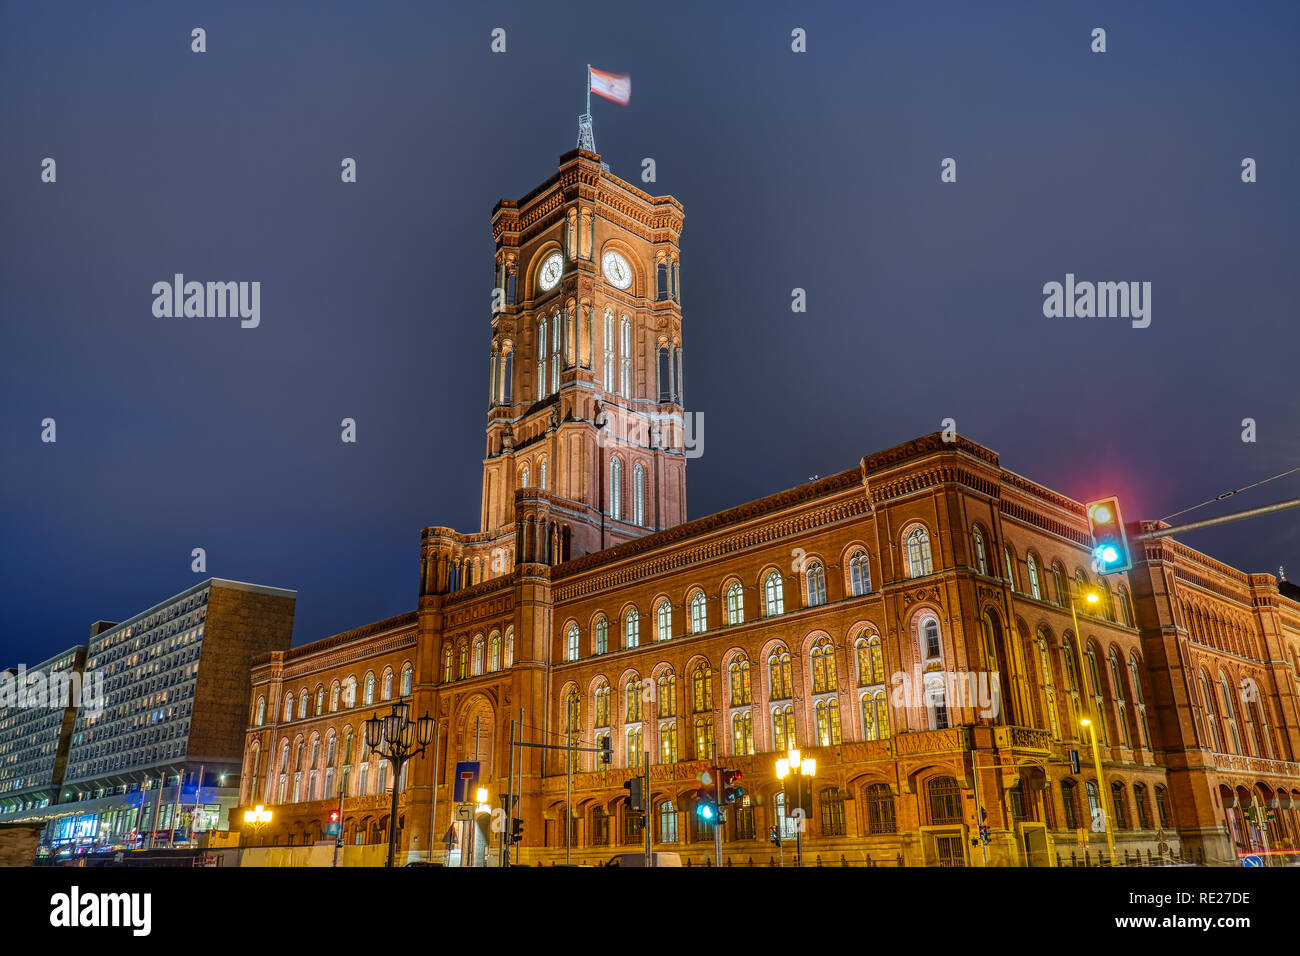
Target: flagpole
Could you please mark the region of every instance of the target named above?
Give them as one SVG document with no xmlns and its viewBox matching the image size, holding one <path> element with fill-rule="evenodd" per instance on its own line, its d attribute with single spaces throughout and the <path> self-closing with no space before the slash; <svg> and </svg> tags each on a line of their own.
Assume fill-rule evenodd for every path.
<svg viewBox="0 0 1300 956">
<path fill-rule="evenodd" d="M 587 84 L 586 107 L 586 112 L 590 118 L 591 111 L 590 108 L 591 82 L 591 69 L 590 64 L 587 64 Z"/>
</svg>

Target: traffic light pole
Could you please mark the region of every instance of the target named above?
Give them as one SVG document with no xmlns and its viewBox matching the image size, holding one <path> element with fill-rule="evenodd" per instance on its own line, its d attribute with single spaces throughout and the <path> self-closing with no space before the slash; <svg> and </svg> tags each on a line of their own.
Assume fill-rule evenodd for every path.
<svg viewBox="0 0 1300 956">
<path fill-rule="evenodd" d="M 1300 507 L 1300 498 L 1294 498 L 1273 504 L 1178 526 L 1146 532 L 1135 536 L 1134 541 L 1149 540 L 1184 532 L 1213 526 L 1251 517 L 1274 513 L 1293 508 Z"/>
<path fill-rule="evenodd" d="M 654 861 L 652 847 L 652 815 L 653 803 L 650 788 L 649 770 L 650 752 L 646 751 L 644 755 L 642 773 L 643 784 L 642 793 L 644 819 L 645 823 L 644 827 L 646 851 L 646 857 L 645 864 L 647 868 L 654 866 Z"/>
</svg>

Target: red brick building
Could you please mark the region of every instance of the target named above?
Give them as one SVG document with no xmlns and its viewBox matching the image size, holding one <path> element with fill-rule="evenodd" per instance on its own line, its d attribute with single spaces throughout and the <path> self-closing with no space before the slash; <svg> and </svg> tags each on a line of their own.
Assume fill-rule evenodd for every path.
<svg viewBox="0 0 1300 956">
<path fill-rule="evenodd" d="M 493 317 L 482 526 L 476 535 L 429 527 L 423 534 L 418 608 L 410 614 L 266 658 L 254 669 L 242 802 L 272 804 L 277 817 L 260 842 L 298 844 L 316 840 L 342 786 L 348 845 L 385 843 L 389 824 L 386 765 L 364 751 L 362 722 L 399 697 L 440 720 L 436 784 L 432 749 L 409 765 L 400 793 L 399 845 L 419 857 L 447 849 L 455 764 L 476 759 L 495 807 L 507 791 L 512 721 L 522 741 L 579 747 L 569 776 L 565 750 L 520 749 L 513 757 L 524 829 L 521 861 L 600 861 L 643 844 L 624 786 L 649 753 L 653 842 L 697 862 L 713 859 L 713 830 L 694 813 L 698 774 L 715 763 L 742 771 L 746 793 L 724 824 L 724 856 L 737 864 L 775 857 L 769 827 L 794 835 L 774 762 L 793 746 L 817 761 L 806 799 L 805 861 L 881 865 L 1098 863 L 1106 853 L 1106 823 L 1120 863 L 1179 857 L 1224 862 L 1244 851 L 1298 846 L 1300 602 L 1267 575 L 1245 575 L 1167 538 L 1143 543 L 1134 572 L 1095 577 L 1084 506 L 1002 467 L 996 452 L 966 439 L 931 435 L 864 458 L 848 471 L 686 523 L 684 474 L 693 432 L 683 406 L 678 248 L 683 208 L 613 177 L 594 154 L 571 151 L 544 186 L 493 211 L 501 305 Z M 477 818 L 475 860 L 494 859 L 500 836 L 487 814 Z M 1099 782 L 1083 720 L 1098 731 Z M 614 759 L 605 767 L 591 751 L 608 738 Z M 990 829 L 987 849 L 971 846 L 982 819 Z"/>
</svg>

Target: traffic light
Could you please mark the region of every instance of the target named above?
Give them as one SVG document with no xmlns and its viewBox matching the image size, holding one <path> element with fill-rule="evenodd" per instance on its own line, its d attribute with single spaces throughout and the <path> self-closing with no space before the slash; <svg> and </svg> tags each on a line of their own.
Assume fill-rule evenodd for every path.
<svg viewBox="0 0 1300 956">
<path fill-rule="evenodd" d="M 722 803 L 731 804 L 736 802 L 745 794 L 740 782 L 742 775 L 741 771 L 733 769 L 725 769 L 721 770 Z"/>
<path fill-rule="evenodd" d="M 329 810 L 326 832 L 327 836 L 338 836 L 340 829 L 341 817 L 340 813 L 337 809 Z"/>
<path fill-rule="evenodd" d="M 769 826 L 769 839 L 772 844 L 778 846 L 780 845 L 780 835 L 778 827 L 775 825 Z"/>
<path fill-rule="evenodd" d="M 610 736 L 604 736 L 600 741 L 600 745 L 599 762 L 604 765 L 609 765 L 612 761 L 612 745 Z"/>
<path fill-rule="evenodd" d="M 712 797 L 702 796 L 697 801 L 696 812 L 704 822 L 711 823 L 716 821 L 717 817 L 717 809 L 713 802 Z"/>
<path fill-rule="evenodd" d="M 517 818 L 512 818 L 511 823 L 511 830 L 509 835 L 509 839 L 512 844 L 518 843 L 522 841 L 524 820 Z"/>
<path fill-rule="evenodd" d="M 1120 509 L 1118 498 L 1113 496 L 1088 503 L 1086 507 L 1093 544 L 1093 565 L 1096 572 L 1103 575 L 1128 570 L 1133 566 L 1127 536 Z"/>
<path fill-rule="evenodd" d="M 643 799 L 643 779 L 639 776 L 624 782 L 623 787 L 629 791 L 628 804 L 628 809 L 633 812 L 644 812 Z"/>
<path fill-rule="evenodd" d="M 981 825 L 979 829 L 979 839 L 982 844 L 987 846 L 990 841 L 989 827 L 986 825 Z"/>
</svg>

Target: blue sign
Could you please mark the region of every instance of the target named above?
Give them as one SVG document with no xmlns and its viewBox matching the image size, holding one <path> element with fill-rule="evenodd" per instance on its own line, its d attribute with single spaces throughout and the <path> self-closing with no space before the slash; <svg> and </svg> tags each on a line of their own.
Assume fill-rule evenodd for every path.
<svg viewBox="0 0 1300 956">
<path fill-rule="evenodd" d="M 1242 865 L 1248 867 L 1263 867 L 1263 862 L 1262 857 L 1257 855 L 1249 855 L 1242 857 Z"/>
<path fill-rule="evenodd" d="M 455 773 L 453 801 L 458 802 L 470 802 L 479 778 L 480 765 L 478 761 L 457 762 Z"/>
</svg>

